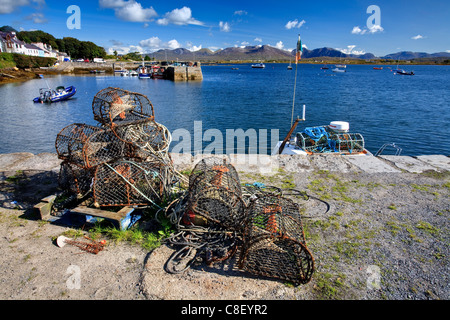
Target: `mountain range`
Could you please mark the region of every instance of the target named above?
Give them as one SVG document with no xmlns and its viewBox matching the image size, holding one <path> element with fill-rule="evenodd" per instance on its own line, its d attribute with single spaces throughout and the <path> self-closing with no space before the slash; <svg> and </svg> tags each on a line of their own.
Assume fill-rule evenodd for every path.
<svg viewBox="0 0 450 320">
<path fill-rule="evenodd" d="M 224 60 L 228 61 L 233 60 L 294 60 L 295 56 L 295 50 L 291 51 L 282 50 L 268 45 L 257 46 L 235 47 L 231 47 L 215 51 L 205 48 L 194 52 L 184 48 L 178 48 L 173 50 L 163 49 L 151 53 L 143 54 L 159 60 L 174 60 L 179 59 L 180 61 L 187 60 L 212 61 Z M 429 53 L 404 51 L 390 54 L 380 57 L 378 57 L 371 53 L 366 53 L 361 55 L 351 54 L 346 54 L 334 48 L 325 47 L 311 50 L 303 48 L 302 58 L 316 58 L 321 57 L 344 58 L 355 58 L 367 60 L 376 59 L 409 60 L 423 58 L 446 58 L 450 57 L 450 52 Z"/>
</svg>

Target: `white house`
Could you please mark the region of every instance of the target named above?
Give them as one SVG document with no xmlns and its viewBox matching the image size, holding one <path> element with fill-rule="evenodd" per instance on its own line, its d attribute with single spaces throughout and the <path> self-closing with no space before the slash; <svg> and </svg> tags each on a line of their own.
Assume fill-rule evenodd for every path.
<svg viewBox="0 0 450 320">
<path fill-rule="evenodd" d="M 52 50 L 52 49 L 51 45 L 48 45 L 41 42 L 37 43 L 31 43 L 34 45 L 38 47 L 44 51 L 44 57 L 48 57 L 57 58 L 57 54 L 56 51 Z"/>
<path fill-rule="evenodd" d="M 4 32 L 0 31 L 1 52 L 15 53 L 26 54 L 25 42 L 22 41 L 17 38 L 15 32 Z"/>
</svg>

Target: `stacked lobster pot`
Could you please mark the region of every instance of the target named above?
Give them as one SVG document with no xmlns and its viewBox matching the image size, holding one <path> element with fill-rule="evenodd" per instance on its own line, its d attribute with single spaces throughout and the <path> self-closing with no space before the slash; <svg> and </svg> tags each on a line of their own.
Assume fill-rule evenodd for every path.
<svg viewBox="0 0 450 320">
<path fill-rule="evenodd" d="M 109 88 L 101 90 L 94 98 L 92 105 L 95 120 L 99 122 L 99 126 L 75 123 L 66 127 L 57 135 L 55 144 L 58 156 L 62 161 L 59 181 L 62 188 L 77 194 L 84 195 L 92 191 L 95 206 L 100 207 L 154 204 L 161 201 L 170 194 L 170 189 L 173 182 L 174 172 L 172 162 L 168 154 L 168 150 L 171 140 L 171 135 L 167 128 L 154 120 L 154 109 L 152 104 L 146 96 L 118 88 Z"/>
</svg>

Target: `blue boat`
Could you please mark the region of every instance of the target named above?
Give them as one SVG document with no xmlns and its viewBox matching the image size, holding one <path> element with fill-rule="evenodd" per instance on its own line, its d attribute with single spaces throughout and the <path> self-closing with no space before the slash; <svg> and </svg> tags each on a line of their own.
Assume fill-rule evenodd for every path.
<svg viewBox="0 0 450 320">
<path fill-rule="evenodd" d="M 66 100 L 70 98 L 76 93 L 76 89 L 74 86 L 70 86 L 65 88 L 64 86 L 58 86 L 55 91 L 49 88 L 41 88 L 39 97 L 34 98 L 33 101 L 36 103 L 45 103 L 43 102 L 49 103 L 62 101 Z"/>
</svg>

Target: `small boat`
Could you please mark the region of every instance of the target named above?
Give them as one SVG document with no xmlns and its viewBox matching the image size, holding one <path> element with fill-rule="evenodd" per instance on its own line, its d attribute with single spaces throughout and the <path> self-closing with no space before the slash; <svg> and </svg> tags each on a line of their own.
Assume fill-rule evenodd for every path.
<svg viewBox="0 0 450 320">
<path fill-rule="evenodd" d="M 129 76 L 133 76 L 131 77 L 135 76 L 138 76 L 139 75 L 137 71 L 133 70 L 130 70 L 129 72 Z"/>
<path fill-rule="evenodd" d="M 261 63 L 257 63 L 250 66 L 253 68 L 258 68 L 262 69 L 265 68 L 265 64 Z"/>
<path fill-rule="evenodd" d="M 122 78 L 123 77 L 127 77 L 131 75 L 130 74 L 128 70 L 125 70 L 125 71 L 121 73 Z"/>
<path fill-rule="evenodd" d="M 233 70 L 239 70 L 239 68 L 235 67 L 230 68 Z"/>
<path fill-rule="evenodd" d="M 347 71 L 342 69 L 336 68 L 335 68 L 331 70 L 334 72 L 343 73 L 344 73 Z"/>
<path fill-rule="evenodd" d="M 142 67 L 141 65 L 138 69 L 138 75 L 139 79 L 146 79 L 151 78 L 151 72 L 150 68 L 149 68 L 145 66 L 144 57 L 142 60 Z"/>
<path fill-rule="evenodd" d="M 282 154 L 295 155 L 331 154 L 348 155 L 372 155 L 365 147 L 363 135 L 357 133 L 349 133 L 349 123 L 342 121 L 333 121 L 328 125 L 312 127 L 307 127 L 299 133 L 298 131 L 292 140 L 290 136 L 294 131 L 298 121 L 296 121 L 292 127 L 290 132 L 284 141 L 279 141 L 273 150 L 272 155 Z"/>
<path fill-rule="evenodd" d="M 45 103 L 43 102 L 49 103 L 62 101 L 66 100 L 70 98 L 76 93 L 76 89 L 74 86 L 70 86 L 65 88 L 64 86 L 59 86 L 54 90 L 53 90 L 49 88 L 42 88 L 39 90 L 40 96 L 35 98 L 32 100 L 36 103 L 40 102 L 41 103 Z"/>
<path fill-rule="evenodd" d="M 326 65 L 325 64 L 324 66 L 320 68 L 323 70 L 327 70 L 330 68 Z"/>
<path fill-rule="evenodd" d="M 384 68 L 382 67 L 373 67 L 374 70 L 381 70 Z"/>
<path fill-rule="evenodd" d="M 397 69 L 393 70 L 394 72 L 394 74 L 407 75 L 414 75 L 414 72 L 413 71 L 409 72 L 406 71 L 402 69 Z"/>
<path fill-rule="evenodd" d="M 154 79 L 164 79 L 165 77 L 164 73 L 166 69 L 164 68 L 166 67 L 155 67 L 157 66 L 153 67 L 153 71 L 151 77 Z"/>
<path fill-rule="evenodd" d="M 346 68 L 346 65 L 342 64 L 338 64 L 334 66 L 337 68 Z"/>
<path fill-rule="evenodd" d="M 289 64 L 287 67 L 288 70 L 292 70 L 293 69 L 291 64 L 291 60 Z"/>
</svg>

